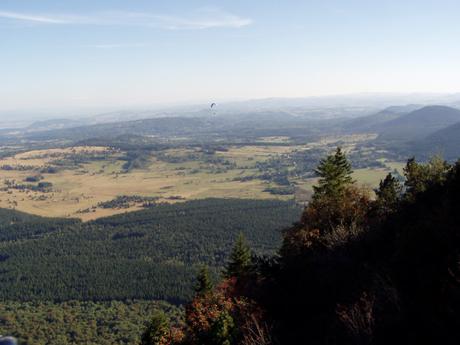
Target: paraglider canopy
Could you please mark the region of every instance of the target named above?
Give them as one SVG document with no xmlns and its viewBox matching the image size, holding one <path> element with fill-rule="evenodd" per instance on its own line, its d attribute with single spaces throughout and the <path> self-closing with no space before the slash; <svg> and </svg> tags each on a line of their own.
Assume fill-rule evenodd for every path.
<svg viewBox="0 0 460 345">
<path fill-rule="evenodd" d="M 216 111 L 215 106 L 216 108 L 216 103 L 211 103 L 210 108 L 210 112 L 213 113 L 211 114 L 215 116 L 216 115 Z"/>
</svg>

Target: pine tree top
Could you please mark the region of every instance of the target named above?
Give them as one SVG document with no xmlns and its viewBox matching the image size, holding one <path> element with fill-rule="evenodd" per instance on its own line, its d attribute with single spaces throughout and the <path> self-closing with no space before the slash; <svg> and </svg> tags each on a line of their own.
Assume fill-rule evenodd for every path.
<svg viewBox="0 0 460 345">
<path fill-rule="evenodd" d="M 318 166 L 315 170 L 315 172 L 320 178 L 317 186 L 314 186 L 314 198 L 320 198 L 324 196 L 333 197 L 338 197 L 348 185 L 355 183 L 351 177 L 352 171 L 351 165 L 347 158 L 339 146 L 334 153 L 321 160 Z"/>
<path fill-rule="evenodd" d="M 196 281 L 195 292 L 202 295 L 207 293 L 211 291 L 213 288 L 213 284 L 211 280 L 209 270 L 207 266 L 203 266 L 200 270 L 197 276 Z"/>
<path fill-rule="evenodd" d="M 244 236 L 241 232 L 237 239 L 232 251 L 224 274 L 227 278 L 232 277 L 241 277 L 247 270 L 251 264 L 251 251 L 245 240 Z"/>
</svg>

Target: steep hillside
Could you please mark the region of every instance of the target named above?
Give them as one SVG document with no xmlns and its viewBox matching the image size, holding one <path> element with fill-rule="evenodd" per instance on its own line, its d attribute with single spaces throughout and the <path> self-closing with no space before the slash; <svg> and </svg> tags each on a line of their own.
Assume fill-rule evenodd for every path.
<svg viewBox="0 0 460 345">
<path fill-rule="evenodd" d="M 213 289 L 207 284 L 201 284 L 193 301 L 186 308 L 185 326 L 182 331 L 185 341 L 169 343 L 174 345 L 257 344 L 271 344 L 294 345 L 305 344 L 326 345 L 447 344 L 456 345 L 460 337 L 460 238 L 459 234 L 460 212 L 460 164 L 452 165 L 435 160 L 423 166 L 412 159 L 407 162 L 404 186 L 390 174 L 380 183 L 376 200 L 371 200 L 366 192 L 353 185 L 349 164 L 339 149 L 336 154 L 323 159 L 317 169 L 320 176 L 312 201 L 306 208 L 299 222 L 284 232 L 284 240 L 278 257 L 273 260 L 249 258 L 249 249 L 242 239 L 236 243 L 223 281 Z M 200 282 L 207 281 L 205 272 L 200 275 Z"/>
</svg>

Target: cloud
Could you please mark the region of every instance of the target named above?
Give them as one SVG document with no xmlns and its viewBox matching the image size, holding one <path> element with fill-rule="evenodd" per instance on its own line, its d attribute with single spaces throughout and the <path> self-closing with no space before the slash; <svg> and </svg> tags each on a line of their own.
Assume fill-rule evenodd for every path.
<svg viewBox="0 0 460 345">
<path fill-rule="evenodd" d="M 127 48 L 138 48 L 145 47 L 148 45 L 144 43 L 102 43 L 100 44 L 94 44 L 84 45 L 83 47 L 89 48 L 104 49 L 108 49 Z"/>
<path fill-rule="evenodd" d="M 193 13 L 187 16 L 154 15 L 136 14 L 132 14 L 132 17 L 144 20 L 145 24 L 171 30 L 192 29 L 228 28 L 239 28 L 253 24 L 251 19 L 242 17 L 216 9 L 202 9 L 193 12 Z"/>
<path fill-rule="evenodd" d="M 251 19 L 232 14 L 218 9 L 198 9 L 186 15 L 172 15 L 138 12 L 122 12 L 116 11 L 99 13 L 87 15 L 49 14 L 30 14 L 0 11 L 0 18 L 24 22 L 39 24 L 72 25 L 89 25 L 112 26 L 135 26 L 148 27 L 169 30 L 196 30 L 218 28 L 239 28 L 253 24 Z"/>
<path fill-rule="evenodd" d="M 0 18 L 22 21 L 41 23 L 50 24 L 66 24 L 70 22 L 61 19 L 45 16 L 37 15 L 23 14 L 19 13 L 11 12 L 0 11 Z"/>
</svg>

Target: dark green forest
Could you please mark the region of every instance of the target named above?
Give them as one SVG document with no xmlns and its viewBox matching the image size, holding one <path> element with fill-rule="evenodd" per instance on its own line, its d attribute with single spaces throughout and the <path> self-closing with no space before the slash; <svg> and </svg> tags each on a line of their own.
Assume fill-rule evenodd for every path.
<svg viewBox="0 0 460 345">
<path fill-rule="evenodd" d="M 196 271 L 201 264 L 208 265 L 216 278 L 220 274 L 233 242 L 241 231 L 245 235 L 258 255 L 272 255 L 281 242 L 281 230 L 289 226 L 298 219 L 301 210 L 292 202 L 228 199 L 209 199 L 175 204 L 160 204 L 142 211 L 127 213 L 84 223 L 78 220 L 41 218 L 14 211 L 1 210 L 2 222 L 0 229 L 0 295 L 2 299 L 22 301 L 37 300 L 65 301 L 70 300 L 90 300 L 94 301 L 136 299 L 165 300 L 174 303 L 183 303 L 192 297 L 192 284 Z"/>
</svg>

